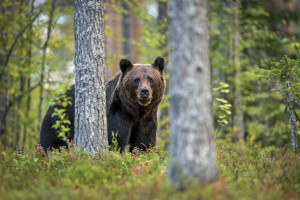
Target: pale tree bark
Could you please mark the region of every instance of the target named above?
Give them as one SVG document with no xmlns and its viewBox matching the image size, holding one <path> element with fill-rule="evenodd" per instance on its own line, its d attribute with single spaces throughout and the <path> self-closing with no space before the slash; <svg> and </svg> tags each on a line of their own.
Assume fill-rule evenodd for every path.
<svg viewBox="0 0 300 200">
<path fill-rule="evenodd" d="M 75 93 L 75 143 L 77 147 L 85 148 L 90 153 L 96 153 L 101 155 L 101 149 L 108 145 L 107 131 L 106 108 L 105 74 L 104 47 L 104 30 L 103 7 L 103 0 L 75 0 L 75 66 L 76 70 Z"/>
<path fill-rule="evenodd" d="M 204 182 L 215 180 L 217 173 L 215 159 L 215 152 L 213 136 L 213 123 L 211 106 L 212 102 L 210 71 L 208 53 L 207 1 L 208 0 L 194 0 L 188 1 L 174 0 L 169 2 L 170 32 L 170 116 L 170 150 L 169 177 L 176 187 L 183 188 L 191 181 Z"/>
</svg>

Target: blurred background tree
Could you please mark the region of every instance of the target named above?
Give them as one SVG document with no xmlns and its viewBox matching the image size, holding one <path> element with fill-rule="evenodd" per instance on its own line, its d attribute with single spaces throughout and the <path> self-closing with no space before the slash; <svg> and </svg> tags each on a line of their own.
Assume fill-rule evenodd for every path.
<svg viewBox="0 0 300 200">
<path fill-rule="evenodd" d="M 256 80 L 263 75 L 258 73 L 258 69 L 268 67 L 267 63 L 274 61 L 279 61 L 284 54 L 299 61 L 299 22 L 300 16 L 299 12 L 300 6 L 300 1 L 270 0 L 257 1 L 231 0 L 226 1 L 211 1 L 210 24 L 210 28 L 211 64 L 213 72 L 213 85 L 217 88 L 220 81 L 230 84 L 230 93 L 215 93 L 216 97 L 223 98 L 229 101 L 231 105 L 231 118 L 228 118 L 228 124 L 222 126 L 217 134 L 217 138 L 226 139 L 223 141 L 246 141 L 252 144 L 258 141 L 265 145 L 274 145 L 281 146 L 290 145 L 289 124 L 285 112 L 285 107 L 281 94 L 267 91 L 279 89 L 280 85 L 279 81 L 275 81 L 268 85 Z M 215 97 L 215 122 L 217 122 L 219 114 L 218 103 Z M 294 83 L 299 82 L 300 77 L 299 72 L 294 75 Z M 299 113 L 299 103 L 295 109 L 295 113 Z M 296 135 L 299 137 L 299 130 Z"/>
<path fill-rule="evenodd" d="M 299 69 L 300 27 L 300 0 L 254 0 L 250 1 L 242 0 L 211 0 L 209 14 L 210 40 L 210 61 L 212 69 L 212 85 L 215 90 L 213 108 L 217 142 L 236 142 L 240 141 L 250 143 L 260 142 L 264 145 L 291 146 L 291 127 L 289 111 L 286 107 L 286 100 L 283 93 L 279 91 L 282 87 L 281 79 L 270 79 L 269 74 L 260 69 L 271 70 L 274 62 L 279 63 L 278 70 L 284 74 L 284 67 L 280 64 L 284 56 L 295 61 L 295 69 Z M 74 6 L 72 0 L 56 0 L 53 7 L 53 0 L 2 0 L 0 4 L 1 10 L 0 19 L 0 118 L 0 140 L 3 145 L 14 147 L 34 147 L 38 140 L 39 114 L 42 118 L 50 103 L 54 98 L 54 91 L 62 84 L 72 85 L 74 81 Z M 105 0 L 105 19 L 107 79 L 111 79 L 118 70 L 118 62 L 124 56 L 135 62 L 150 63 L 157 55 L 168 57 L 168 0 Z M 160 123 L 158 147 L 166 147 L 168 143 L 168 94 L 162 103 L 159 115 Z M 291 82 L 293 90 L 293 103 L 295 134 L 295 139 L 299 138 L 299 86 L 299 71 L 295 70 Z"/>
</svg>

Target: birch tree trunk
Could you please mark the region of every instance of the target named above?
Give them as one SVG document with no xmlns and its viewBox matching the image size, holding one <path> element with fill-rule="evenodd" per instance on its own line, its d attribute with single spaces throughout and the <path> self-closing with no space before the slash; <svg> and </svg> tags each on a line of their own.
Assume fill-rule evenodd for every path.
<svg viewBox="0 0 300 200">
<path fill-rule="evenodd" d="M 101 155 L 101 149 L 108 145 L 107 133 L 106 106 L 105 76 L 104 47 L 104 30 L 103 7 L 103 0 L 75 0 L 75 65 L 76 71 L 75 94 L 75 134 L 74 139 L 77 147 L 86 148 L 89 153 L 96 153 Z"/>
<path fill-rule="evenodd" d="M 170 32 L 170 149 L 169 153 L 170 157 L 169 170 L 169 177 L 176 187 L 182 188 L 191 181 L 205 182 L 215 180 L 217 173 L 215 159 L 214 141 L 212 136 L 213 132 L 213 123 L 211 106 L 212 102 L 210 72 L 208 53 L 207 1 L 208 0 L 194 0 L 188 1 L 174 0 L 169 2 Z"/>
</svg>

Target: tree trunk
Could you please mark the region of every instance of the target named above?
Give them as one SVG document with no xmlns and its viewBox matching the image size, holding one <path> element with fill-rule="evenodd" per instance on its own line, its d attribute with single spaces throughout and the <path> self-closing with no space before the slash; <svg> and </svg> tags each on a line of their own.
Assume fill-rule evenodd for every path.
<svg viewBox="0 0 300 200">
<path fill-rule="evenodd" d="M 7 113 L 6 112 L 7 106 L 9 99 L 9 95 L 8 95 L 5 83 L 9 82 L 8 81 L 8 76 L 6 72 L 4 72 L 2 78 L 1 76 L 0 91 L 0 141 L 2 144 L 6 144 L 6 135 L 5 137 L 6 131 L 6 117 Z M 4 56 L 2 55 L 0 55 L 0 63 L 1 67 L 3 66 L 4 62 Z"/>
<path fill-rule="evenodd" d="M 26 66 L 29 70 L 31 68 L 32 50 L 32 43 L 33 41 L 32 36 L 33 34 L 32 25 L 31 23 L 28 33 L 29 46 L 27 52 L 27 61 Z M 25 115 L 28 116 L 29 116 L 31 107 L 31 94 L 29 93 L 27 97 L 26 104 L 26 108 Z M 22 146 L 24 146 L 26 145 L 27 133 L 27 124 L 24 125 L 23 135 Z M 32 15 L 34 11 L 34 6 L 35 0 L 31 0 L 30 5 L 30 14 Z M 28 89 L 31 88 L 31 77 L 30 74 L 28 78 L 26 81 L 27 87 Z"/>
<path fill-rule="evenodd" d="M 244 114 L 242 108 L 242 101 L 240 81 L 240 58 L 239 51 L 240 53 L 239 44 L 239 13 L 238 15 L 239 9 L 239 1 L 237 0 L 233 0 L 233 5 L 235 8 L 235 10 L 233 18 L 234 29 L 233 44 L 233 96 L 232 117 L 232 130 L 234 138 L 233 137 L 234 141 L 244 141 L 245 137 L 244 118 Z"/>
<path fill-rule="evenodd" d="M 6 68 L 7 67 L 9 54 L 8 55 L 10 42 L 9 37 L 8 30 L 8 26 L 5 26 L 7 25 L 1 23 L 0 26 L 0 46 L 1 50 L 0 55 L 0 68 L 1 66 L 0 73 L 0 142 L 5 145 L 9 144 L 8 143 L 7 127 L 8 109 L 8 105 L 10 98 L 9 94 L 8 93 L 8 89 L 9 85 L 8 84 L 10 79 L 10 75 Z M 13 3 L 12 5 L 7 5 L 3 2 L 0 6 L 1 12 L 2 13 L 0 14 L 8 12 L 13 13 L 19 8 Z"/>
<path fill-rule="evenodd" d="M 133 55 L 131 55 L 132 47 L 130 44 L 131 33 L 130 29 L 131 25 L 129 14 L 122 13 L 122 38 L 124 39 L 122 43 L 122 51 L 123 55 L 125 55 L 129 60 L 133 61 Z M 125 3 L 122 4 L 122 9 L 124 10 L 128 10 L 129 8 L 129 6 Z"/>
<path fill-rule="evenodd" d="M 108 145 L 107 131 L 106 110 L 105 72 L 104 51 L 104 30 L 103 7 L 103 0 L 75 0 L 75 66 L 76 70 L 75 93 L 75 143 L 77 147 L 86 148 L 89 153 L 96 153 L 101 155 L 101 149 Z"/>
<path fill-rule="evenodd" d="M 294 111 L 293 107 L 293 103 L 294 101 L 293 96 L 294 96 L 291 90 L 291 80 L 287 81 L 287 86 L 288 90 L 286 93 L 286 98 L 287 96 L 286 102 L 287 100 L 286 107 L 288 108 L 289 112 L 289 121 L 290 127 L 291 139 L 292 149 L 295 154 L 298 149 L 297 136 L 297 128 L 296 124 L 297 120 L 295 116 L 294 116 L 296 112 Z"/>
<path fill-rule="evenodd" d="M 170 22 L 170 153 L 169 176 L 175 186 L 181 188 L 191 181 L 205 182 L 215 180 L 217 173 L 215 159 L 215 155 L 213 135 L 213 123 L 211 106 L 212 102 L 210 71 L 208 53 L 207 1 L 208 0 L 194 0 L 188 1 L 174 0 L 170 2 L 169 12 Z"/>
<path fill-rule="evenodd" d="M 48 44 L 51 34 L 52 28 L 52 24 L 53 16 L 55 8 L 55 0 L 52 0 L 51 7 L 50 16 L 47 29 L 47 37 L 45 43 L 43 44 L 42 51 L 41 71 L 40 74 L 40 95 L 38 109 L 38 130 L 39 136 L 36 141 L 40 141 L 40 132 L 42 116 L 42 112 L 44 96 L 44 80 L 45 78 L 46 56 Z"/>
<path fill-rule="evenodd" d="M 132 37 L 131 46 L 132 44 L 132 52 L 131 52 L 133 56 L 131 56 L 135 59 L 131 60 L 136 63 L 141 63 L 140 56 L 141 58 L 140 51 L 137 45 L 134 44 L 142 44 L 142 21 L 135 16 L 136 15 L 131 14 L 130 16 L 132 23 L 131 33 Z"/>
<path fill-rule="evenodd" d="M 169 44 L 168 29 L 169 31 L 168 14 L 168 0 L 158 0 L 158 17 L 157 21 L 160 28 L 160 34 L 165 36 L 165 40 L 161 43 L 160 48 L 164 49 L 163 54 L 164 59 L 168 62 L 169 58 L 168 59 L 169 50 L 168 46 Z M 158 113 L 159 121 L 159 126 L 160 138 L 168 137 L 169 127 L 169 121 L 167 120 L 169 113 L 169 108 L 170 107 L 166 106 L 162 108 L 162 110 Z M 165 94 L 169 94 L 169 79 L 166 79 L 166 83 Z M 166 65 L 167 67 L 167 62 Z"/>
<path fill-rule="evenodd" d="M 119 65 L 122 53 L 122 40 L 121 42 L 122 36 L 122 15 L 114 10 L 109 0 L 106 0 L 107 6 L 105 10 L 105 14 L 109 17 L 105 20 L 105 26 L 107 26 L 110 34 L 106 34 L 105 37 L 105 53 L 107 57 L 111 57 L 111 61 L 109 65 L 108 64 L 107 75 L 108 79 L 110 79 L 120 70 Z M 120 2 L 115 2 L 116 6 L 121 6 Z M 108 61 L 107 58 L 106 61 Z"/>
<path fill-rule="evenodd" d="M 161 30 L 161 34 L 167 35 L 166 36 L 164 41 L 161 45 L 161 48 L 166 48 L 168 45 L 169 38 L 167 34 L 169 29 L 168 24 L 168 0 L 159 0 L 158 5 L 158 24 L 159 26 L 163 26 Z M 165 51 L 163 55 L 163 56 L 167 61 L 168 59 L 168 51 Z M 168 87 L 168 84 L 167 85 Z"/>
<path fill-rule="evenodd" d="M 132 14 L 130 14 L 130 9 L 127 3 L 123 3 L 122 6 L 123 9 L 128 11 L 129 13 L 127 14 L 123 13 L 122 18 L 122 36 L 124 39 L 122 46 L 123 55 L 124 55 L 130 60 L 134 63 L 136 63 L 140 62 L 140 53 L 136 46 L 135 47 L 134 42 L 141 44 L 142 28 L 142 22 L 137 17 Z"/>
</svg>

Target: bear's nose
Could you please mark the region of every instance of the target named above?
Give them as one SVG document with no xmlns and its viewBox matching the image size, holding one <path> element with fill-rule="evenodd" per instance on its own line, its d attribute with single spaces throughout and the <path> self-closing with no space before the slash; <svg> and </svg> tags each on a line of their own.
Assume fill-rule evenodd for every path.
<svg viewBox="0 0 300 200">
<path fill-rule="evenodd" d="M 148 97 L 149 95 L 149 90 L 146 88 L 142 88 L 140 92 L 141 93 L 141 97 L 144 98 Z"/>
</svg>

